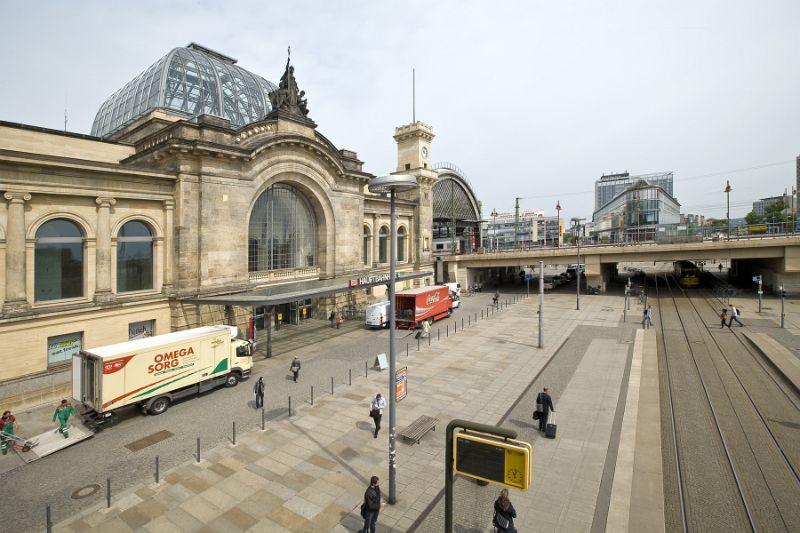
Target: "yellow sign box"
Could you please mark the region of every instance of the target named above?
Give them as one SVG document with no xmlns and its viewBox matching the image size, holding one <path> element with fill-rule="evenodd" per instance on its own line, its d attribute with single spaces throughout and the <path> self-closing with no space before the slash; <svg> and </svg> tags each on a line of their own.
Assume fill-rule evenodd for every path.
<svg viewBox="0 0 800 533">
<path fill-rule="evenodd" d="M 484 481 L 522 490 L 527 490 L 531 483 L 532 446 L 525 442 L 509 440 L 488 434 L 460 432 L 455 435 L 453 456 L 455 461 L 454 470 L 457 474 Z"/>
</svg>

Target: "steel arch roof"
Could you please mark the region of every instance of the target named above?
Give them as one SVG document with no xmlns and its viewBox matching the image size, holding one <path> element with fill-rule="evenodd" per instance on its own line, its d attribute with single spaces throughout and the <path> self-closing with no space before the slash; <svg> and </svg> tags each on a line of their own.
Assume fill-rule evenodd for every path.
<svg viewBox="0 0 800 533">
<path fill-rule="evenodd" d="M 92 136 L 108 137 L 129 123 L 154 110 L 161 110 L 187 118 L 207 114 L 227 118 L 233 126 L 239 127 L 262 119 L 271 109 L 268 94 L 277 88 L 273 83 L 236 65 L 236 60 L 191 42 L 187 47 L 175 48 L 108 98 L 99 109 L 92 127 Z"/>
<path fill-rule="evenodd" d="M 438 172 L 439 178 L 433 187 L 433 219 L 450 219 L 454 217 L 459 220 L 469 222 L 479 222 L 481 218 L 480 205 L 468 180 L 462 171 L 454 165 L 447 163 L 437 163 L 433 168 Z"/>
</svg>

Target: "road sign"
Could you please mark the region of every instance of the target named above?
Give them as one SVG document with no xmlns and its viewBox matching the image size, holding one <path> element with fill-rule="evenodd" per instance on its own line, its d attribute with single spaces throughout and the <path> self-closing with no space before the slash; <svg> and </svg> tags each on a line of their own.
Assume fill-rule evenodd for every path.
<svg viewBox="0 0 800 533">
<path fill-rule="evenodd" d="M 462 432 L 456 434 L 454 444 L 455 473 L 476 479 L 526 491 L 531 483 L 531 462 L 532 448 L 529 443 L 505 439 L 482 433 L 470 433 Z"/>
<path fill-rule="evenodd" d="M 396 400 L 399 401 L 405 398 L 407 394 L 407 367 L 404 367 L 396 371 L 395 376 Z"/>
<path fill-rule="evenodd" d="M 752 277 L 752 281 L 755 282 L 760 282 L 762 278 L 761 279 L 761 275 L 753 275 Z"/>
</svg>

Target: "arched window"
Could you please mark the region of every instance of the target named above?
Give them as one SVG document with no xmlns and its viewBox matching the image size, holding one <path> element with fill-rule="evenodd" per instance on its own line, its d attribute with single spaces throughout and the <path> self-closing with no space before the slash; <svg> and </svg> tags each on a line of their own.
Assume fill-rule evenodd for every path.
<svg viewBox="0 0 800 533">
<path fill-rule="evenodd" d="M 378 263 L 388 263 L 388 230 L 386 226 L 382 226 L 379 231 L 379 256 Z"/>
<path fill-rule="evenodd" d="M 250 217 L 248 241 L 248 271 L 252 272 L 317 266 L 317 225 L 313 209 L 303 195 L 293 186 L 281 183 L 269 187 L 257 200 Z"/>
<path fill-rule="evenodd" d="M 397 261 L 402 262 L 406 262 L 407 229 L 402 226 L 398 228 L 397 235 Z"/>
<path fill-rule="evenodd" d="M 153 289 L 153 237 L 149 228 L 145 223 L 138 221 L 130 221 L 123 225 L 117 236 L 117 293 Z"/>
<path fill-rule="evenodd" d="M 371 234 L 369 226 L 365 225 L 363 226 L 362 247 L 362 258 L 364 266 L 369 264 L 369 245 L 371 237 Z"/>
<path fill-rule="evenodd" d="M 83 276 L 84 265 L 83 234 L 80 228 L 74 223 L 65 219 L 54 219 L 43 224 L 36 232 L 36 237 L 34 263 L 34 301 L 44 301 L 82 297 L 84 289 Z"/>
</svg>

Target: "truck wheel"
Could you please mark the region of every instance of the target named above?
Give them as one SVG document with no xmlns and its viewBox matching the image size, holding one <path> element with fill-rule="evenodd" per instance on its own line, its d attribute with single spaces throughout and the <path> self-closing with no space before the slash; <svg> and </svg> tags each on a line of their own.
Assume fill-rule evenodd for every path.
<svg viewBox="0 0 800 533">
<path fill-rule="evenodd" d="M 228 387 L 232 387 L 236 386 L 239 382 L 240 378 L 238 374 L 234 373 L 233 373 L 226 375 L 225 386 Z"/>
<path fill-rule="evenodd" d="M 162 414 L 169 408 L 170 402 L 169 398 L 165 397 L 159 397 L 150 404 L 149 413 L 154 416 Z"/>
</svg>

